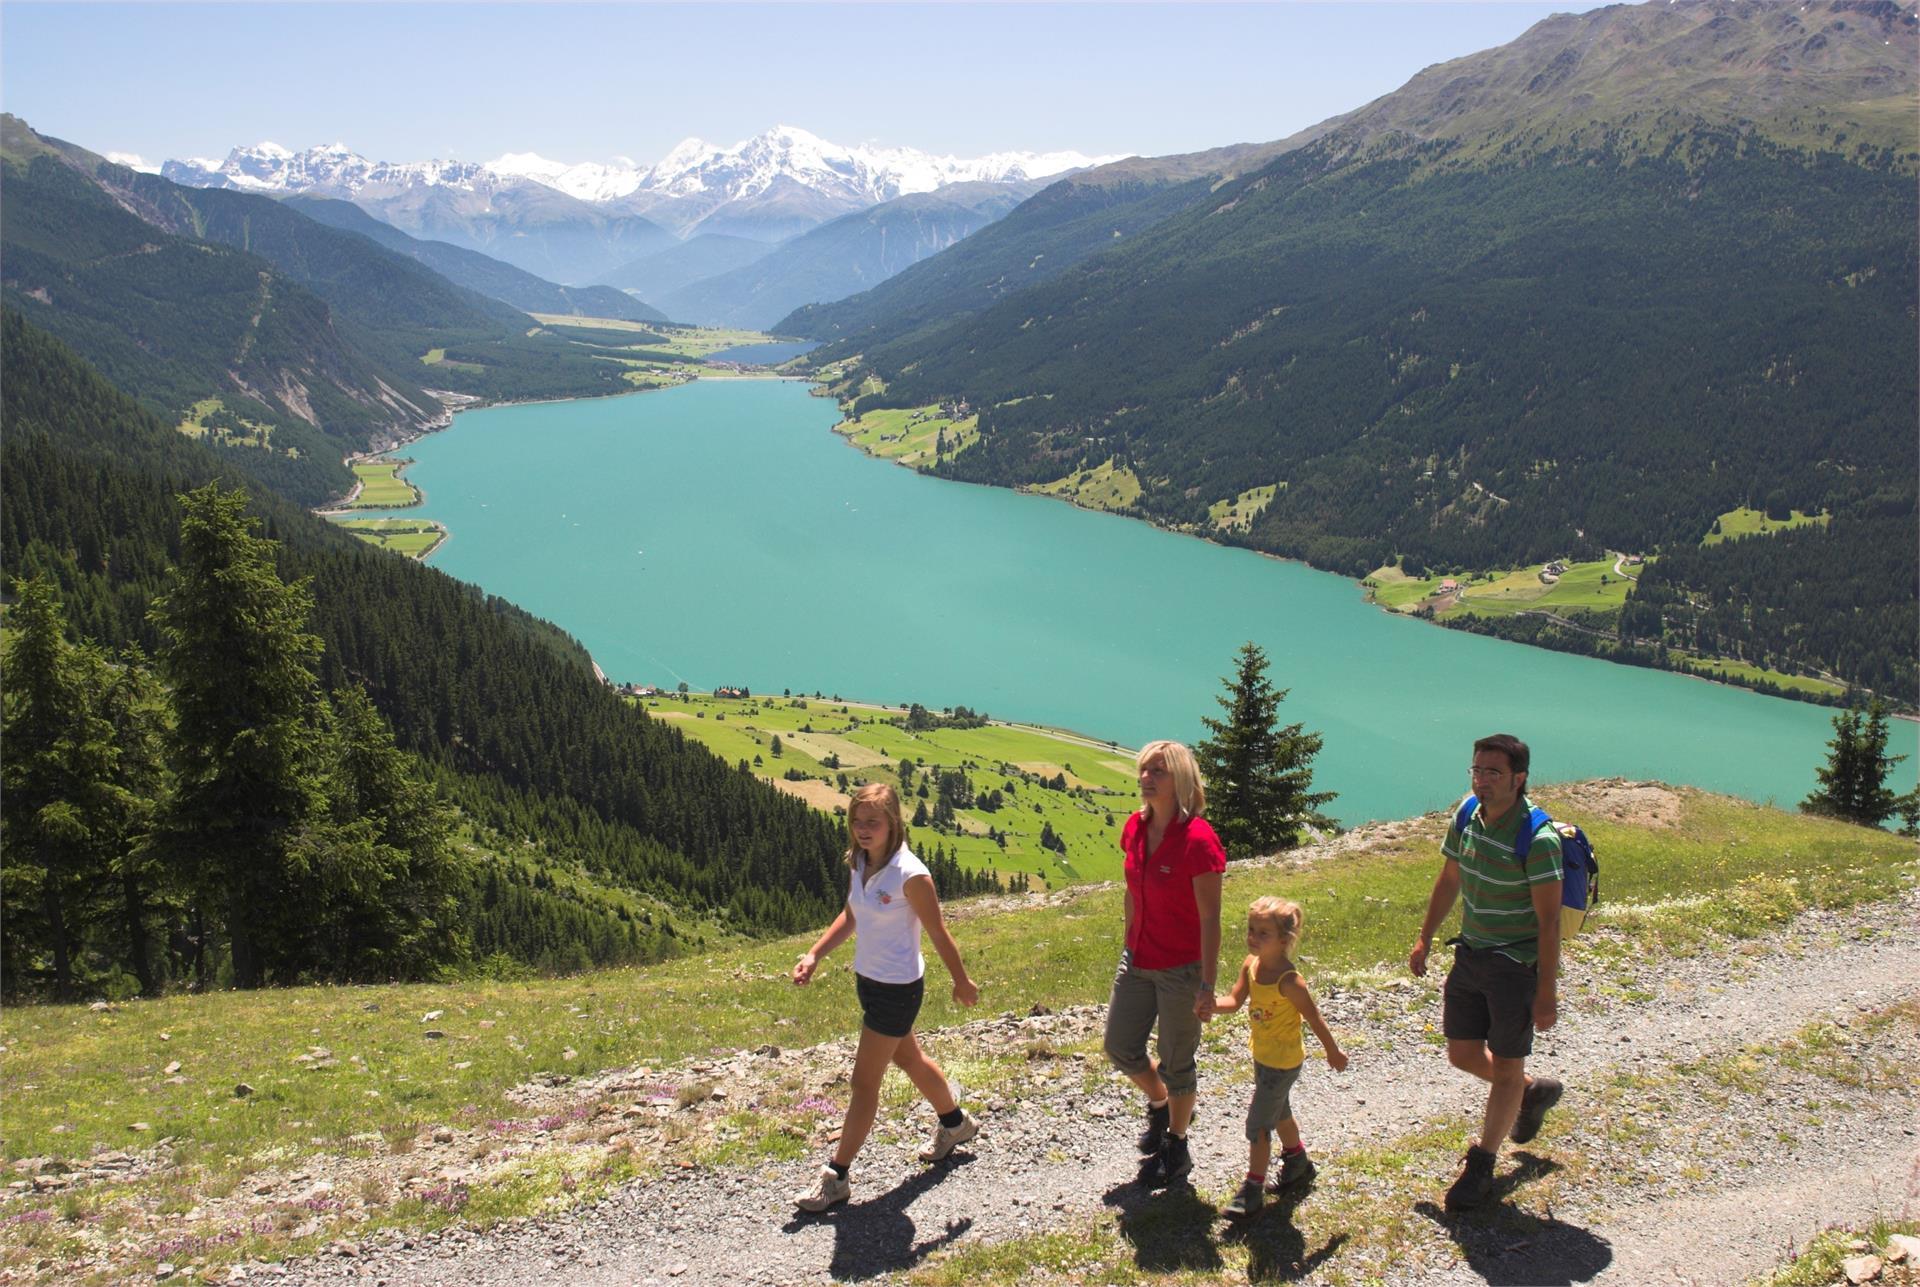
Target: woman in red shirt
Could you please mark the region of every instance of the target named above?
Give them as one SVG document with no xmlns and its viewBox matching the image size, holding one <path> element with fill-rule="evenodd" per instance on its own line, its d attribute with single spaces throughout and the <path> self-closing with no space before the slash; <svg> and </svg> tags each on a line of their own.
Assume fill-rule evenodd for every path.
<svg viewBox="0 0 1920 1287">
<path fill-rule="evenodd" d="M 1196 1098 L 1197 1077 L 1195 1059 L 1202 1022 L 1212 1016 L 1221 937 L 1220 916 L 1224 852 L 1217 835 L 1202 817 L 1206 791 L 1190 749 L 1178 742 L 1156 741 L 1141 749 L 1136 760 L 1142 809 L 1128 819 L 1121 841 L 1126 863 L 1125 940 L 1110 1002 L 1104 1044 L 1109 1060 L 1147 1096 L 1147 1126 L 1137 1141 L 1144 1155 L 1138 1180 L 1151 1188 L 1178 1182 L 1193 1169 L 1186 1137 Z M 1148 1036 L 1158 1022 L 1158 1061 L 1150 1061 L 1146 1052 Z"/>
</svg>

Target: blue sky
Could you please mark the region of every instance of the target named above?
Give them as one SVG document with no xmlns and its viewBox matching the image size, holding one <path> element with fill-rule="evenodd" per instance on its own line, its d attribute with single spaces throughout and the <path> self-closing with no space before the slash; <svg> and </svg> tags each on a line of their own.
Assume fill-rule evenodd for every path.
<svg viewBox="0 0 1920 1287">
<path fill-rule="evenodd" d="M 519 150 L 570 162 L 626 157 L 649 165 L 689 135 L 726 145 L 783 122 L 841 143 L 873 142 L 969 156 L 1003 149 L 1162 154 L 1283 136 L 1395 89 L 1424 66 L 1509 41 L 1548 13 L 1593 8 L 1591 1 L 1478 3 L 757 5 L 503 4 L 38 4 L 9 0 L 0 7 L 0 104 L 41 130 L 100 152 L 136 153 L 150 162 L 181 156 L 223 156 L 230 147 L 268 139 L 296 149 L 338 141 L 375 160 L 484 159 Z"/>
</svg>

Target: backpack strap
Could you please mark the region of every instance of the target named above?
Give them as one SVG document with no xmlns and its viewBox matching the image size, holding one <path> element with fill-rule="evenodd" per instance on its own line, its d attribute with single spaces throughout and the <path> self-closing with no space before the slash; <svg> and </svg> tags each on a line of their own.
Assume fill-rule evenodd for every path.
<svg viewBox="0 0 1920 1287">
<path fill-rule="evenodd" d="M 1535 835 L 1541 827 L 1550 823 L 1551 819 L 1544 809 L 1534 805 L 1530 811 L 1526 825 L 1516 839 L 1515 856 L 1523 867 Z"/>
<path fill-rule="evenodd" d="M 1463 800 L 1457 809 L 1454 821 L 1454 828 L 1464 838 L 1467 826 L 1479 804 L 1476 794 L 1470 792 Z"/>
</svg>

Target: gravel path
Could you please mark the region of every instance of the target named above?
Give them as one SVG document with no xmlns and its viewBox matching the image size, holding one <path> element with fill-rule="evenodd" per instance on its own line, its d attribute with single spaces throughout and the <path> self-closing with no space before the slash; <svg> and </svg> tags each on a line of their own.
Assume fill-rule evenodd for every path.
<svg viewBox="0 0 1920 1287">
<path fill-rule="evenodd" d="M 683 1170 L 624 1188 L 597 1205 L 552 1221 L 372 1243 L 357 1254 L 247 1269 L 253 1280 L 406 1284 L 776 1284 L 890 1278 L 945 1247 L 1077 1226 L 1118 1207 L 1123 1224 L 1142 1199 L 1131 1187 L 1137 1107 L 1118 1079 L 1095 1075 L 1098 1058 L 1076 1053 L 1030 1062 L 1028 1085 L 978 1102 L 986 1128 L 976 1146 L 931 1169 L 912 1157 L 930 1118 L 922 1104 L 888 1115 L 855 1168 L 855 1200 L 821 1217 L 796 1217 L 787 1198 L 810 1182 L 816 1158 L 749 1171 Z M 1482 1223 L 1457 1225 L 1420 1203 L 1458 1251 L 1451 1263 L 1406 1265 L 1406 1281 L 1471 1283 L 1730 1282 L 1764 1270 L 1824 1224 L 1920 1212 L 1920 1151 L 1913 1069 L 1920 1048 L 1910 1024 L 1872 1037 L 1908 1071 L 1885 1084 L 1807 1105 L 1793 1086 L 1769 1080 L 1735 1113 L 1683 1094 L 1651 1138 L 1625 1145 L 1583 1135 L 1572 1141 L 1600 1161 L 1576 1205 L 1523 1236 Z M 1532 1066 L 1564 1076 L 1571 1088 L 1562 1112 L 1599 1101 L 1609 1077 L 1736 1055 L 1743 1045 L 1773 1046 L 1817 1019 L 1863 1027 L 1861 1016 L 1920 997 L 1920 896 L 1837 914 L 1809 913 L 1754 954 L 1737 950 L 1647 966 L 1646 1001 L 1610 1001 L 1574 967 L 1560 1027 L 1539 1037 Z M 1322 996 L 1323 1008 L 1354 1056 L 1344 1077 L 1314 1062 L 1294 1094 L 1299 1117 L 1323 1166 L 1338 1167 L 1342 1150 L 1389 1140 L 1437 1120 L 1477 1119 L 1481 1090 L 1448 1068 L 1426 1025 L 1437 1020 L 1437 1000 L 1427 984 Z M 1243 1169 L 1244 1032 L 1233 1028 L 1221 1052 L 1203 1053 L 1203 1107 L 1193 1135 L 1198 1193 L 1221 1201 Z M 1057 1015 L 977 1021 L 958 1034 L 965 1040 L 1072 1047 L 1098 1031 L 1101 1007 L 1081 1007 Z M 1434 1174 L 1430 1192 L 1435 1201 L 1451 1175 Z"/>
</svg>

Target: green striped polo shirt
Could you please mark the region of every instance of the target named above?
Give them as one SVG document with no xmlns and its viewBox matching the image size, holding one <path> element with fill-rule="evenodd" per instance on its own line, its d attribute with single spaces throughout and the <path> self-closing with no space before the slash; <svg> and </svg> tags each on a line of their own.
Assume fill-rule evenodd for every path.
<svg viewBox="0 0 1920 1287">
<path fill-rule="evenodd" d="M 1537 962 L 1539 923 L 1532 902 L 1531 885 L 1563 880 L 1561 840 L 1551 824 L 1542 824 L 1529 846 L 1524 871 L 1516 858 L 1515 847 L 1520 829 L 1530 816 L 1531 803 L 1523 796 L 1499 827 L 1488 829 L 1477 806 L 1463 834 L 1451 823 L 1442 847 L 1443 856 L 1460 863 L 1463 910 L 1461 937 L 1471 948 L 1497 950 L 1517 961 L 1530 964 Z"/>
</svg>

